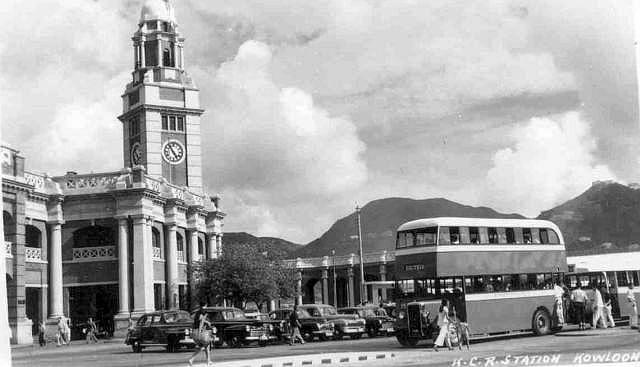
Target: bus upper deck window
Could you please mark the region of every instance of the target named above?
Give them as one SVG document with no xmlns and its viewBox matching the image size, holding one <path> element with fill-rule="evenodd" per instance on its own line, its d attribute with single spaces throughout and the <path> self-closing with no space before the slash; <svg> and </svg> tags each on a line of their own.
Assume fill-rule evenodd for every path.
<svg viewBox="0 0 640 367">
<path fill-rule="evenodd" d="M 527 244 L 531 244 L 532 242 L 531 228 L 524 228 L 522 229 L 523 233 L 523 243 Z"/>
<path fill-rule="evenodd" d="M 487 227 L 480 227 L 479 229 L 480 239 L 480 243 L 483 244 L 489 243 L 488 231 Z"/>
<path fill-rule="evenodd" d="M 516 243 L 515 236 L 515 232 L 513 228 L 506 228 L 505 230 L 506 238 L 506 242 L 510 244 Z"/>
<path fill-rule="evenodd" d="M 531 228 L 532 240 L 533 243 L 535 244 L 539 244 L 541 243 L 540 239 L 539 228 Z"/>
<path fill-rule="evenodd" d="M 469 243 L 474 244 L 479 244 L 480 242 L 480 235 L 478 227 L 469 227 Z"/>
<path fill-rule="evenodd" d="M 506 230 L 507 229 L 499 227 L 501 228 L 497 228 L 498 237 L 498 241 L 500 244 L 504 244 L 508 243 L 507 240 Z"/>
<path fill-rule="evenodd" d="M 489 228 L 488 229 L 488 242 L 491 244 L 497 244 L 498 242 L 498 233 L 496 228 L 491 227 Z"/>
<path fill-rule="evenodd" d="M 549 238 L 547 230 L 548 229 L 542 228 L 540 230 L 539 228 L 540 238 L 540 243 L 544 244 L 548 244 L 549 242 Z"/>
<path fill-rule="evenodd" d="M 460 234 L 459 227 L 449 227 L 450 241 L 451 244 L 460 244 Z"/>
<path fill-rule="evenodd" d="M 450 237 L 449 227 L 439 227 L 439 245 L 447 245 L 451 244 Z"/>
<path fill-rule="evenodd" d="M 468 244 L 471 243 L 470 240 L 470 236 L 469 227 L 459 227 L 460 235 L 460 243 L 464 244 Z"/>
<path fill-rule="evenodd" d="M 549 243 L 554 244 L 559 244 L 560 242 L 558 236 L 554 230 L 552 229 L 547 229 L 548 239 L 549 239 Z"/>
<path fill-rule="evenodd" d="M 416 231 L 415 236 L 415 240 L 416 246 L 427 245 L 435 245 L 437 237 L 437 227 L 433 227 L 429 228 L 426 228 Z"/>
</svg>

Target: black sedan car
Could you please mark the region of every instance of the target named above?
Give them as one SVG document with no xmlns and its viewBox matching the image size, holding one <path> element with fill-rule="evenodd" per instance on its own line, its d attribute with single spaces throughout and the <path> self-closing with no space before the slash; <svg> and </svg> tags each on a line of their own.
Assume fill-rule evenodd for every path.
<svg viewBox="0 0 640 367">
<path fill-rule="evenodd" d="M 191 347 L 195 346 L 194 340 L 190 337 L 193 324 L 193 320 L 188 312 L 176 310 L 174 311 L 160 311 L 148 313 L 141 316 L 133 329 L 129 331 L 125 344 L 131 345 L 133 352 L 141 352 L 143 348 L 159 346 L 165 347 L 167 351 L 172 352 L 176 351 L 182 347 Z M 215 335 L 217 331 L 214 327 L 214 340 L 218 339 Z"/>
<path fill-rule="evenodd" d="M 309 342 L 317 338 L 323 341 L 330 339 L 334 336 L 334 324 L 325 317 L 313 317 L 305 310 L 300 308 L 297 312 L 298 318 L 302 326 L 300 332 L 304 340 Z M 276 332 L 281 340 L 288 340 L 289 338 L 290 330 L 289 319 L 294 309 L 279 309 L 271 312 L 268 317 L 277 322 Z"/>
<path fill-rule="evenodd" d="M 274 325 L 269 321 L 258 320 L 247 317 L 242 310 L 232 307 L 206 307 L 202 310 L 207 313 L 208 319 L 217 330 L 219 338 L 218 346 L 223 342 L 232 347 L 237 347 L 253 343 L 257 343 L 261 346 L 266 346 L 269 342 L 277 339 L 274 332 Z"/>
<path fill-rule="evenodd" d="M 394 325 L 395 320 L 387 315 L 385 309 L 377 306 L 362 306 L 358 307 L 354 307 L 342 308 L 337 311 L 342 314 L 348 314 L 357 315 L 365 320 L 365 328 L 366 332 L 369 337 L 375 337 L 379 335 L 391 335 L 395 332 Z"/>
</svg>

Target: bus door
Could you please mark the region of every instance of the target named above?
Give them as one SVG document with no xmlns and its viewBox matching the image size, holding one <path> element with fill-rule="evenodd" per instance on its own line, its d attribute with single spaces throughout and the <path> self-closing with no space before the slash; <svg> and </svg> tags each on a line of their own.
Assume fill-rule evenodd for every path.
<svg viewBox="0 0 640 367">
<path fill-rule="evenodd" d="M 465 296 L 463 278 L 459 277 L 460 278 L 440 278 L 440 289 L 442 298 L 447 299 L 450 303 L 450 313 L 455 315 L 460 321 L 465 322 L 467 321 Z"/>
</svg>

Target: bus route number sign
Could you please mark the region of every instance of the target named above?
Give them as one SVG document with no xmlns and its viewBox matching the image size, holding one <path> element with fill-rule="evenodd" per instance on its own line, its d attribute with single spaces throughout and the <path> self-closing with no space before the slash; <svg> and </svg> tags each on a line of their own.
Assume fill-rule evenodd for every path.
<svg viewBox="0 0 640 367">
<path fill-rule="evenodd" d="M 405 265 L 405 271 L 420 271 L 424 270 L 424 264 L 414 264 L 410 265 Z"/>
</svg>

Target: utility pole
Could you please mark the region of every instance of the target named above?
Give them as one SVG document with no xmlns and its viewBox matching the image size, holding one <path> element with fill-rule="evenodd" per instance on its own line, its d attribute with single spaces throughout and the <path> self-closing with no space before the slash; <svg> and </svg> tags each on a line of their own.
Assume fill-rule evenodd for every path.
<svg viewBox="0 0 640 367">
<path fill-rule="evenodd" d="M 368 301 L 364 270 L 363 251 L 363 247 L 361 226 L 360 211 L 361 208 L 356 204 L 356 215 L 358 235 L 357 234 L 359 246 L 359 252 L 360 272 L 361 286 L 360 299 L 362 305 L 366 299 Z"/>
</svg>

